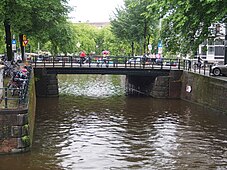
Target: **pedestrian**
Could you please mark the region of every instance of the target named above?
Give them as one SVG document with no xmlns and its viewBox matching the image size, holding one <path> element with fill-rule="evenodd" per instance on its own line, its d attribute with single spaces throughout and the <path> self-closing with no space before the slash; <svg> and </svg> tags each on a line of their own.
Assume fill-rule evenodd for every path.
<svg viewBox="0 0 227 170">
<path fill-rule="evenodd" d="M 188 71 L 191 71 L 191 60 L 188 60 Z"/>
<path fill-rule="evenodd" d="M 83 64 L 85 60 L 86 54 L 83 50 L 80 54 L 80 60 L 81 64 Z"/>
<path fill-rule="evenodd" d="M 197 63 L 199 70 L 201 68 L 202 64 L 202 59 L 199 55 L 198 57 L 198 63 Z"/>
<path fill-rule="evenodd" d="M 108 55 L 111 53 L 109 52 L 110 51 L 104 50 L 102 52 L 103 58 L 102 56 L 103 64 L 106 64 L 106 67 L 108 67 Z"/>
<path fill-rule="evenodd" d="M 145 67 L 145 66 L 147 58 L 146 53 L 144 53 L 144 55 L 142 57 L 142 63 L 144 69 Z"/>
</svg>

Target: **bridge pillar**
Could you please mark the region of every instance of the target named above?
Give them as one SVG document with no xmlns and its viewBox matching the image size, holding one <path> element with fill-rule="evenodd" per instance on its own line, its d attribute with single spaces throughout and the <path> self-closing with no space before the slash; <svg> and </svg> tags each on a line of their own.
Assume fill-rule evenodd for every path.
<svg viewBox="0 0 227 170">
<path fill-rule="evenodd" d="M 176 71 L 170 71 L 169 75 L 167 76 L 157 76 L 155 79 L 155 81 L 150 95 L 155 98 L 180 98 L 181 94 L 181 89 L 182 83 L 181 79 L 183 72 L 179 70 L 180 71 L 174 70 Z"/>
<path fill-rule="evenodd" d="M 39 97 L 58 97 L 59 95 L 58 87 L 58 83 L 57 74 L 48 74 L 46 73 L 46 69 L 38 69 L 36 68 L 34 72 L 35 72 L 36 82 L 35 84 L 36 88 L 36 95 Z"/>
<path fill-rule="evenodd" d="M 126 95 L 133 95 L 133 96 L 137 95 L 146 96 L 150 96 L 156 98 L 180 98 L 182 81 L 181 82 L 182 71 L 171 71 L 166 75 L 143 76 L 131 75 L 127 75 L 126 78 L 125 87 L 126 91 Z"/>
</svg>

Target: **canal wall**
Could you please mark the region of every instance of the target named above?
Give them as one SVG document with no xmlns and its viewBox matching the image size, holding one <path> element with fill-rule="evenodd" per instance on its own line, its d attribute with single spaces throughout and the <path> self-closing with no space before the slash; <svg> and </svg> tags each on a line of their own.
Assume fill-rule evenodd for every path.
<svg viewBox="0 0 227 170">
<path fill-rule="evenodd" d="M 214 77 L 205 76 L 198 74 L 184 71 L 182 78 L 181 99 L 208 107 L 225 112 L 227 113 L 227 81 L 221 80 Z"/>
<path fill-rule="evenodd" d="M 34 76 L 32 75 L 29 86 L 28 93 L 28 102 L 26 106 L 27 107 L 12 109 L 1 109 L 0 112 L 0 154 L 4 154 L 19 153 L 29 151 L 32 145 L 33 134 L 34 130 L 35 117 L 36 101 L 36 96 L 35 89 Z"/>
</svg>

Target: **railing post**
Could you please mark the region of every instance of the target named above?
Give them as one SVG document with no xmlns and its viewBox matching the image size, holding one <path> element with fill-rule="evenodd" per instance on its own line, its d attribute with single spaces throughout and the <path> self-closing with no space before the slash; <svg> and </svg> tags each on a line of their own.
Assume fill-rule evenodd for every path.
<svg viewBox="0 0 227 170">
<path fill-rule="evenodd" d="M 205 63 L 204 66 L 204 74 L 205 76 L 206 65 Z"/>
<path fill-rule="evenodd" d="M 36 66 L 37 56 L 35 56 L 35 62 L 34 60 L 35 64 L 35 68 Z"/>
<path fill-rule="evenodd" d="M 70 56 L 71 68 L 73 67 L 73 58 L 74 57 Z"/>
<path fill-rule="evenodd" d="M 8 101 L 7 95 L 8 97 L 8 89 L 9 88 L 5 87 L 5 99 L 4 97 L 5 104 L 5 108 L 8 108 L 8 102 L 7 99 Z"/>
<path fill-rule="evenodd" d="M 209 67 L 209 75 L 211 75 L 212 69 L 212 64 L 210 64 Z"/>
<path fill-rule="evenodd" d="M 181 59 L 178 59 L 178 70 L 180 70 L 181 65 L 180 62 L 181 64 Z"/>
</svg>

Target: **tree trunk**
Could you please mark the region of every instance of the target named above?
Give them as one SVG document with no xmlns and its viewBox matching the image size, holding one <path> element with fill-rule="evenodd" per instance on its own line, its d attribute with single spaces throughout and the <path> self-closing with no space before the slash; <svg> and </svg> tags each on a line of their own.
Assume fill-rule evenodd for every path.
<svg viewBox="0 0 227 170">
<path fill-rule="evenodd" d="M 7 57 L 7 61 L 12 61 L 12 41 L 11 37 L 10 24 L 8 20 L 5 20 L 4 23 L 6 38 L 6 43 Z"/>
<path fill-rule="evenodd" d="M 132 40 L 131 45 L 132 56 L 134 56 L 134 42 Z"/>
<path fill-rule="evenodd" d="M 144 42 L 143 46 L 144 54 L 147 53 L 147 47 L 146 42 L 147 28 L 147 21 L 145 21 L 144 26 Z"/>
</svg>

